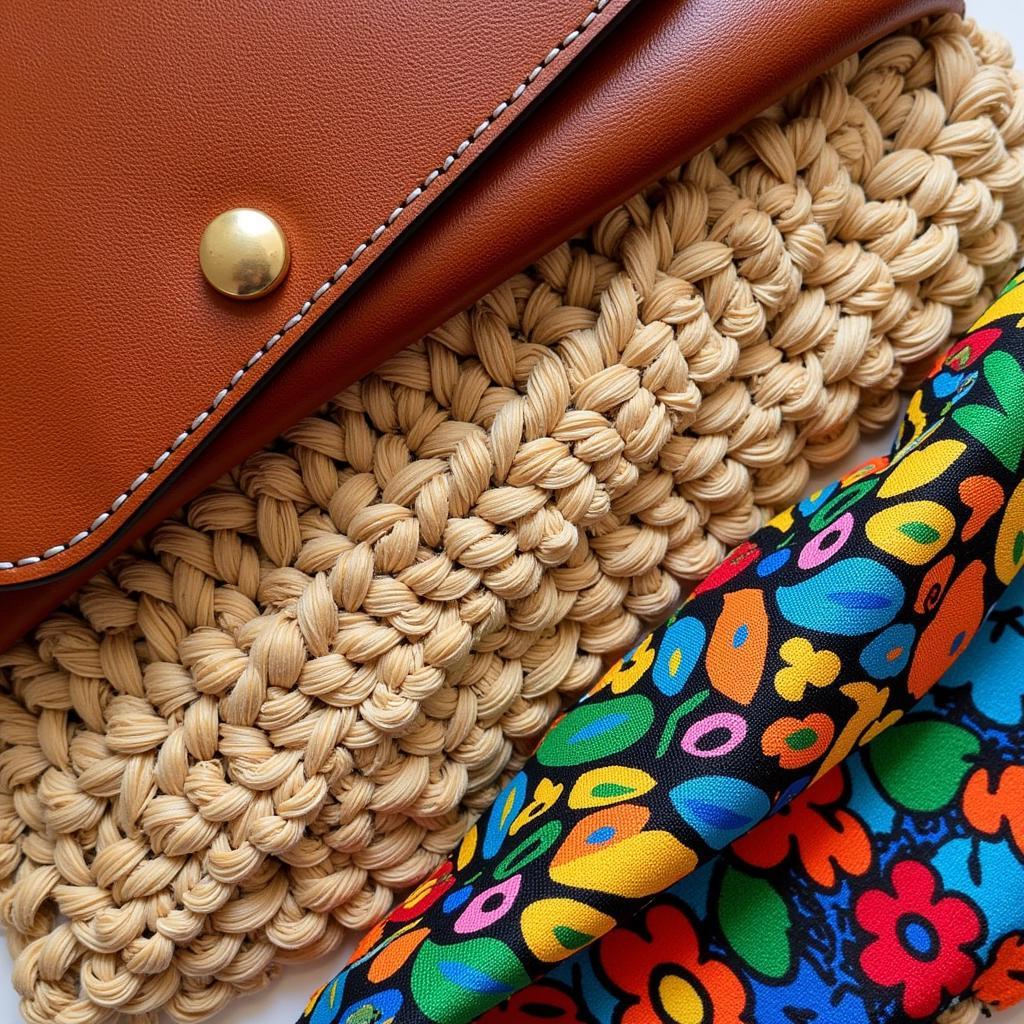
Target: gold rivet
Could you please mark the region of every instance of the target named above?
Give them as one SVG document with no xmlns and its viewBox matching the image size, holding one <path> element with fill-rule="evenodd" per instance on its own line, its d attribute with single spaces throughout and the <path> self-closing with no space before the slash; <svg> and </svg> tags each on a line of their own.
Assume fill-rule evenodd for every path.
<svg viewBox="0 0 1024 1024">
<path fill-rule="evenodd" d="M 279 285 L 288 271 L 290 256 L 286 238 L 281 228 L 273 218 L 259 210 L 248 208 L 236 208 L 221 213 L 208 224 L 200 240 L 199 255 L 202 272 L 211 286 L 228 297 L 247 300 L 262 297 Z"/>
</svg>

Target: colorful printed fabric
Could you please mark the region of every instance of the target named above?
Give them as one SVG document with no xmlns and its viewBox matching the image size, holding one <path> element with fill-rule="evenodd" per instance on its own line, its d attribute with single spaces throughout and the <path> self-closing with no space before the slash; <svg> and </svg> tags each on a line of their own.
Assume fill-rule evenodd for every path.
<svg viewBox="0 0 1024 1024">
<path fill-rule="evenodd" d="M 931 1018 L 953 998 L 969 991 L 1002 1008 L 1024 999 L 1024 676 L 1024 578 L 1019 577 L 996 607 L 967 652 L 910 715 L 821 779 L 707 865 L 649 904 L 640 914 L 482 1018 L 482 1024 L 644 1024 L 648 1022 L 823 1024 L 892 1024 Z"/>
<path fill-rule="evenodd" d="M 1024 560 L 1024 329 L 1023 274 L 942 361 L 912 401 L 892 456 L 877 459 L 782 513 L 722 562 L 671 620 L 626 655 L 578 705 L 555 722 L 526 768 L 513 779 L 447 862 L 363 939 L 348 967 L 312 998 L 303 1017 L 315 1024 L 430 1021 L 461 1024 L 480 1015 L 644 907 L 648 901 L 712 858 L 896 721 L 925 695 L 964 650 Z M 876 903 L 914 889 L 922 902 L 930 893 L 922 879 L 887 876 Z"/>
</svg>

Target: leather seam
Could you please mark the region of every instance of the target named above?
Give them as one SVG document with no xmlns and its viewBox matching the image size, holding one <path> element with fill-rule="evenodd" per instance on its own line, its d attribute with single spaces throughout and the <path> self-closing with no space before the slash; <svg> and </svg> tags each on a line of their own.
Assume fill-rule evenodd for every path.
<svg viewBox="0 0 1024 1024">
<path fill-rule="evenodd" d="M 250 370 L 290 331 L 303 321 L 311 310 L 345 275 L 348 271 L 426 191 L 450 169 L 527 90 L 550 64 L 590 27 L 612 0 L 594 0 L 590 10 L 580 23 L 545 55 L 502 102 L 432 170 L 408 194 L 331 275 L 318 286 L 297 312 L 254 353 L 232 376 L 228 383 L 156 459 L 149 468 L 138 475 L 91 524 L 64 543 L 52 546 L 38 555 L 27 556 L 15 561 L 0 561 L 0 572 L 25 567 L 57 556 L 86 539 L 102 527 L 123 505 L 209 418 L 242 381 Z"/>
</svg>

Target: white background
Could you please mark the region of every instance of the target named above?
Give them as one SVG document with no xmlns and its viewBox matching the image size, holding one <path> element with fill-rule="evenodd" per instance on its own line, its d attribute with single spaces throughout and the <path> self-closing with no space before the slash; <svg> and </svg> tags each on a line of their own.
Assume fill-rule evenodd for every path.
<svg viewBox="0 0 1024 1024">
<path fill-rule="evenodd" d="M 212 1024 L 291 1024 L 297 1017 L 310 993 L 337 969 L 348 957 L 342 952 L 330 957 L 327 961 L 284 968 L 278 980 L 261 993 L 237 1001 L 212 1019 Z M 967 0 L 969 13 L 987 28 L 999 30 L 1011 40 L 1020 64 L 1024 66 L 1024 5 L 1018 0 Z M 18 999 L 10 981 L 11 963 L 5 944 L 0 940 L 0 1023 L 15 1024 L 19 1020 Z M 885 438 L 874 438 L 864 443 L 848 461 L 850 468 L 886 447 Z M 996 1024 L 1024 1024 L 1024 1008 L 997 1018 Z"/>
</svg>

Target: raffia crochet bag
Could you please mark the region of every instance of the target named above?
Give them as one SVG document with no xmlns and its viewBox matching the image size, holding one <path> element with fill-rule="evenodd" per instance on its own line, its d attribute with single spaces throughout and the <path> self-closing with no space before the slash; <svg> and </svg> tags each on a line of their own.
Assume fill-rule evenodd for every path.
<svg viewBox="0 0 1024 1024">
<path fill-rule="evenodd" d="M 916 382 L 934 354 L 978 315 L 1013 268 L 1024 223 L 1024 89 L 1002 42 L 950 14 L 903 29 L 849 58 L 623 204 L 289 428 L 115 560 L 0 660 L 0 915 L 16 959 L 14 981 L 26 1020 L 81 1024 L 127 1018 L 198 1020 L 266 982 L 279 963 L 322 955 L 376 919 L 451 850 L 561 707 L 593 682 L 605 662 L 678 604 L 685 581 L 703 577 L 727 551 L 805 491 L 811 472 L 848 454 L 860 436 L 894 421 L 901 387 Z"/>
</svg>

